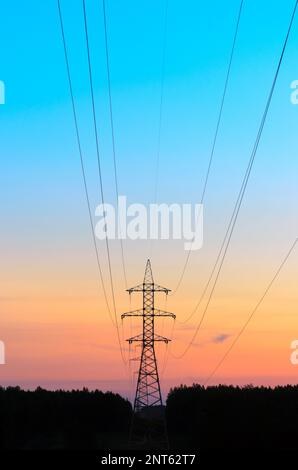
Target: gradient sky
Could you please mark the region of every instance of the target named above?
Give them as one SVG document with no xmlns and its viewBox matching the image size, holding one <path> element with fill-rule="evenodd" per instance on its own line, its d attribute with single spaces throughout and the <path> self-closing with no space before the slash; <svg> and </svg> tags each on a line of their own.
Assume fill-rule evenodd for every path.
<svg viewBox="0 0 298 470">
<path fill-rule="evenodd" d="M 5 342 L 7 364 L 0 367 L 0 383 L 33 387 L 40 385 L 50 388 L 88 386 L 119 391 L 131 397 L 133 388 L 122 365 L 116 339 L 100 290 L 76 144 L 56 0 L 17 2 L 1 4 L 0 27 L 1 55 L 0 78 L 6 85 L 6 104 L 0 107 L 1 165 L 1 318 L 0 339 Z M 245 321 L 298 233 L 297 207 L 298 189 L 297 129 L 298 107 L 290 103 L 290 83 L 298 78 L 298 13 L 291 33 L 262 138 L 241 211 L 222 273 L 205 322 L 195 345 L 182 360 L 170 358 L 162 378 L 164 389 L 181 382 L 190 383 L 202 380 L 209 374 Z M 158 201 L 163 202 L 198 202 L 207 165 L 239 6 L 239 0 L 206 2 L 169 0 Z M 167 302 L 161 297 L 159 306 L 176 313 L 179 321 L 185 319 L 195 306 L 207 279 L 228 222 L 255 139 L 294 4 L 293 0 L 245 0 L 221 127 L 205 201 L 204 247 L 193 254 L 182 286 Z M 111 68 L 111 78 L 120 194 L 126 195 L 129 202 L 147 203 L 153 200 L 161 78 L 162 43 L 165 0 L 139 1 L 106 0 Z M 290 363 L 290 342 L 298 338 L 297 293 L 298 255 L 296 251 L 291 258 L 237 346 L 214 378 L 213 382 L 272 384 L 297 382 L 298 368 Z M 92 206 L 97 207 L 99 195 L 81 0 L 61 0 Z M 100 1 L 86 0 L 94 75 L 105 193 L 107 202 L 115 202 L 105 59 L 102 6 Z M 155 281 L 170 288 L 176 285 L 185 257 L 182 241 L 157 241 L 153 243 L 152 263 Z M 150 243 L 126 241 L 124 246 L 129 286 L 141 282 Z M 118 313 L 139 307 L 141 299 L 128 300 L 121 271 L 119 242 L 115 241 L 111 245 Z M 187 326 L 176 324 L 172 351 L 177 354 L 185 348 L 200 317 L 200 310 Z M 123 333 L 124 337 L 137 333 L 139 325 L 128 320 Z M 99 243 L 106 280 L 108 276 L 104 244 Z M 162 334 L 171 334 L 170 321 L 159 327 Z M 164 350 L 162 346 L 157 354 L 162 365 Z M 226 335 L 225 341 L 216 341 L 219 335 Z"/>
</svg>

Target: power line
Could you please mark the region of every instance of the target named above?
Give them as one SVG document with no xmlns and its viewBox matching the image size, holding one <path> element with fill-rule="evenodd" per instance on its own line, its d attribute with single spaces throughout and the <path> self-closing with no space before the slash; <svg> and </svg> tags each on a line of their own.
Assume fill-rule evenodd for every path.
<svg viewBox="0 0 298 470">
<path fill-rule="evenodd" d="M 106 64 L 107 68 L 108 88 L 109 100 L 110 122 L 112 138 L 113 161 L 114 167 L 114 175 L 116 192 L 117 202 L 117 214 L 119 210 L 119 203 L 118 205 L 119 197 L 119 191 L 117 166 L 116 157 L 116 149 L 115 142 L 114 123 L 113 113 L 112 96 L 111 90 L 110 67 L 109 50 L 108 41 L 107 24 L 106 13 L 106 9 L 105 0 L 103 0 L 103 7 L 104 29 L 105 42 Z M 120 217 L 119 219 L 119 229 L 120 241 L 122 264 L 123 273 L 125 284 L 126 289 L 127 287 L 127 277 L 126 273 L 124 253 L 123 242 L 121 232 Z"/>
<path fill-rule="evenodd" d="M 228 63 L 227 73 L 225 78 L 223 91 L 220 103 L 219 111 L 217 120 L 213 139 L 206 173 L 201 196 L 200 204 L 203 204 L 208 183 L 214 154 L 218 135 L 221 122 L 224 105 L 228 86 L 234 53 L 237 38 L 238 34 L 239 26 L 242 10 L 244 0 L 241 0 L 236 23 L 236 26 L 233 38 L 232 46 Z M 183 268 L 177 284 L 171 295 L 174 295 L 178 290 L 181 284 L 184 277 L 189 260 L 190 259 L 191 249 L 190 249 L 187 254 Z"/>
<path fill-rule="evenodd" d="M 100 184 L 100 192 L 102 204 L 105 205 L 101 167 L 99 145 L 98 130 L 96 114 L 95 105 L 94 95 L 93 78 L 89 44 L 89 40 L 87 19 L 85 3 L 85 0 L 83 0 L 83 7 L 84 25 L 86 42 L 88 63 L 89 79 L 91 95 L 94 132 L 96 147 L 96 151 L 98 167 L 98 172 Z M 117 337 L 122 358 L 123 362 L 126 363 L 122 347 L 117 315 L 115 298 L 113 277 L 111 264 L 110 251 L 108 238 L 107 234 L 105 238 L 106 243 L 107 257 L 108 259 L 109 273 L 111 289 L 115 322 L 114 325 L 116 328 L 117 333 Z M 104 221 L 106 226 L 106 221 L 105 210 L 104 213 Z"/>
<path fill-rule="evenodd" d="M 294 249 L 298 241 L 298 237 L 294 242 L 274 275 L 267 287 L 264 293 L 259 300 L 246 321 L 237 335 L 234 339 L 232 343 L 211 373 L 208 377 L 204 383 L 205 386 L 215 374 L 221 366 L 235 345 L 246 329 L 253 317 L 265 298 L 267 294 L 283 268 Z"/>
<path fill-rule="evenodd" d="M 298 2 L 298 0 L 296 0 L 284 43 L 272 84 L 267 100 L 266 104 L 252 152 L 248 165 L 236 203 L 225 238 L 225 240 L 230 226 L 230 231 L 219 267 L 204 310 L 198 325 L 191 340 L 182 354 L 174 357 L 181 358 L 185 355 L 194 342 L 200 329 L 209 307 L 216 286 L 218 281 L 227 252 L 234 229 L 242 203 L 245 192 L 257 151 L 263 130 L 270 105 L 284 54 L 286 47 L 293 22 Z"/>
<path fill-rule="evenodd" d="M 155 205 L 157 202 L 158 190 L 159 176 L 160 158 L 161 140 L 161 136 L 163 116 L 164 90 L 165 71 L 166 53 L 167 36 L 168 16 L 168 0 L 165 0 L 165 9 L 164 20 L 163 39 L 162 49 L 161 66 L 161 80 L 160 91 L 159 110 L 158 121 L 157 142 L 156 159 L 155 176 L 154 195 L 153 195 Z M 153 245 L 152 238 L 149 247 L 150 257 L 152 257 Z"/>
<path fill-rule="evenodd" d="M 77 113 L 75 103 L 69 62 L 68 53 L 65 36 L 63 20 L 60 3 L 60 0 L 57 0 L 60 22 L 64 52 L 67 72 L 68 81 L 71 99 L 75 128 L 80 160 L 84 186 L 86 198 L 91 229 L 93 242 L 96 256 L 97 264 L 100 276 L 101 285 L 103 290 L 105 301 L 112 324 L 118 329 L 114 322 L 109 305 L 107 297 L 99 255 L 98 249 L 96 241 L 92 219 L 92 215 L 89 195 L 84 164 L 82 148 L 79 130 L 77 117 Z M 121 345 L 120 343 L 120 349 L 122 358 L 125 362 L 122 351 Z M 119 332 L 118 335 L 119 338 Z"/>
<path fill-rule="evenodd" d="M 165 68 L 166 49 L 167 37 L 168 12 L 168 0 L 166 0 L 165 9 L 164 23 L 163 42 L 162 51 L 161 74 L 161 82 L 160 95 L 159 110 L 158 133 L 157 145 L 156 166 L 156 172 L 154 196 L 154 201 L 156 204 L 157 200 L 158 185 L 159 175 L 160 151 L 161 145 L 161 135 L 163 112 L 164 90 Z"/>
<path fill-rule="evenodd" d="M 76 107 L 74 98 L 73 87 L 71 77 L 69 61 L 64 29 L 63 19 L 60 4 L 60 0 L 57 0 L 60 22 L 62 37 L 65 60 L 66 64 L 67 74 L 72 106 L 76 137 L 79 152 L 81 169 L 88 211 L 92 236 L 96 257 L 96 259 L 100 277 L 101 285 L 104 295 L 105 302 L 111 319 L 113 323 L 113 321 L 107 297 L 100 260 L 99 253 L 96 241 L 93 224 L 92 217 L 89 194 L 87 184 L 84 162 L 81 142 L 78 124 Z"/>
<path fill-rule="evenodd" d="M 164 357 L 163 364 L 161 372 L 161 378 L 163 381 L 164 377 L 165 371 L 167 367 L 169 357 L 171 348 L 173 335 L 175 324 L 176 318 L 172 323 L 171 331 L 169 337 L 170 342 L 166 344 L 166 349 Z"/>
</svg>

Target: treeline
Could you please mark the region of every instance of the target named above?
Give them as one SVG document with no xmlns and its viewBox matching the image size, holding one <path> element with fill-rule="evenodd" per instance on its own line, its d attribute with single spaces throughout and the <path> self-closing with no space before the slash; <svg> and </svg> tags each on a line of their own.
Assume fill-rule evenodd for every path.
<svg viewBox="0 0 298 470">
<path fill-rule="evenodd" d="M 121 446 L 121 442 L 127 438 L 131 414 L 131 404 L 119 395 L 97 391 L 92 392 L 85 389 L 81 391 L 48 391 L 38 388 L 34 391 L 24 391 L 17 387 L 0 388 L 0 449 L 53 449 L 57 448 L 78 449 L 96 449 Z"/>
<path fill-rule="evenodd" d="M 271 388 L 246 386 L 247 387 L 220 386 L 204 388 L 198 384 L 191 387 L 181 386 L 170 391 L 167 401 L 167 420 L 170 437 L 173 447 L 208 449 L 256 449 L 289 450 L 298 449 L 298 386 L 291 386 Z"/>
<path fill-rule="evenodd" d="M 171 449 L 194 449 L 241 450 L 260 449 L 265 450 L 298 449 L 298 386 L 277 387 L 273 389 L 264 388 L 221 386 L 204 388 L 197 384 L 191 387 L 181 386 L 170 391 L 167 399 L 166 414 L 170 445 Z M 59 391 L 51 392 L 39 388 L 34 391 L 23 391 L 18 387 L 0 388 L 0 449 L 127 449 L 132 410 L 131 404 L 119 395 L 97 391 Z"/>
</svg>

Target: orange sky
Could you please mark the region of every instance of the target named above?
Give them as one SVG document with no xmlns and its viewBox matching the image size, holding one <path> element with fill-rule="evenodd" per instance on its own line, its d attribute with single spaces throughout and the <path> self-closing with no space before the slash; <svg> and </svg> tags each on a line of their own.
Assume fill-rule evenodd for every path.
<svg viewBox="0 0 298 470">
<path fill-rule="evenodd" d="M 181 9 L 181 2 L 170 2 L 164 84 L 161 88 L 161 23 L 164 17 L 160 2 L 110 2 L 107 14 L 109 24 L 111 83 L 119 195 L 125 195 L 130 203 L 196 203 L 200 201 L 206 175 L 208 180 L 204 202 L 204 241 L 202 249 L 192 253 L 181 288 L 167 302 L 160 297 L 156 304 L 178 315 L 171 352 L 178 354 L 186 347 L 200 318 L 199 310 L 184 330 L 178 323 L 189 315 L 203 291 L 227 228 L 255 143 L 259 144 L 224 266 L 209 309 L 195 344 L 181 361 L 169 358 L 162 382 L 165 391 L 174 384 L 204 381 L 244 323 L 298 234 L 297 203 L 298 199 L 297 120 L 298 106 L 291 101 L 291 83 L 297 79 L 298 15 L 293 23 L 260 142 L 258 132 L 284 41 L 293 5 L 292 0 L 276 2 L 247 2 L 243 11 L 220 126 L 216 129 L 239 2 L 191 2 L 190 8 Z M 98 277 L 70 99 L 56 2 L 19 2 L 17 16 L 13 2 L 2 2 L 4 21 L 0 30 L 2 79 L 5 83 L 7 99 L 0 108 L 2 165 L 0 175 L 1 199 L 0 340 L 6 345 L 6 365 L 0 365 L 0 384 L 19 384 L 26 387 L 44 386 L 49 388 L 90 386 L 117 391 L 132 397 L 127 372 L 121 362 L 116 334 L 106 310 Z M 290 363 L 290 343 L 298 337 L 298 252 L 296 248 L 247 330 L 214 378 L 213 382 L 270 384 L 297 383 L 298 367 Z M 85 173 L 92 216 L 101 199 L 81 3 L 65 0 L 63 10 Z M 108 90 L 103 23 L 95 2 L 90 2 L 87 14 L 90 27 L 91 62 L 94 73 L 94 93 L 100 139 L 100 161 L 105 202 L 115 204 L 114 156 L 110 122 L 110 98 Z M 124 249 L 129 287 L 142 281 L 146 260 L 150 254 L 156 283 L 175 289 L 186 256 L 182 241 L 161 240 L 153 243 L 151 256 L 148 242 L 124 240 Z M 141 305 L 141 299 L 128 299 L 121 271 L 121 254 L 118 240 L 110 243 L 118 315 Z M 109 291 L 105 244 L 98 242 L 104 277 Z M 209 175 L 208 168 L 215 131 L 218 135 Z M 128 319 L 124 326 L 124 338 L 131 335 Z M 170 336 L 170 321 L 159 332 Z M 163 363 L 164 346 L 158 349 L 159 364 Z"/>
<path fill-rule="evenodd" d="M 89 386 L 118 391 L 131 398 L 135 389 L 129 379 L 129 369 L 123 366 L 118 348 L 115 330 L 103 305 L 98 287 L 96 270 L 91 261 L 89 277 L 83 270 L 64 268 L 54 273 L 50 266 L 37 263 L 25 273 L 25 265 L 20 268 L 16 282 L 13 269 L 6 278 L 5 295 L 1 299 L 1 337 L 6 347 L 6 366 L 0 366 L 1 381 L 3 385 L 16 384 L 31 388 L 40 385 L 48 388 Z M 290 259 L 244 334 L 211 383 L 258 384 L 281 384 L 297 382 L 298 368 L 290 363 L 290 343 L 298 337 L 297 302 L 297 252 Z M 285 253 L 281 248 L 272 262 L 262 265 L 255 271 L 255 263 L 247 264 L 247 269 L 239 271 L 238 279 L 232 274 L 244 259 L 231 259 L 217 289 L 202 327 L 194 345 L 182 359 L 175 359 L 170 354 L 163 374 L 165 346 L 158 346 L 157 350 L 163 390 L 167 391 L 169 387 L 178 384 L 204 381 L 230 344 L 262 294 Z M 179 321 L 185 319 L 193 308 L 203 287 L 203 274 L 188 280 L 178 293 L 166 301 L 160 294 L 157 299 L 157 306 L 177 314 L 171 350 L 175 356 L 183 351 L 191 337 L 202 311 L 198 311 L 187 324 L 181 325 Z M 117 289 L 117 306 L 119 313 L 141 306 L 141 295 L 133 298 L 130 305 L 128 296 L 123 289 Z M 126 319 L 121 333 L 124 339 L 139 332 L 139 323 Z M 153 262 L 153 272 L 156 282 L 171 287 L 172 272 L 159 276 Z M 164 335 L 171 335 L 171 320 L 158 320 L 157 332 Z M 129 275 L 132 286 L 142 280 L 144 266 L 140 264 Z M 117 284 L 123 286 L 120 269 L 116 279 Z M 215 340 L 220 335 L 227 335 L 223 343 Z M 128 346 L 124 341 L 125 353 L 128 357 Z M 131 357 L 137 357 L 138 350 L 132 352 Z M 132 362 L 135 371 L 138 362 Z"/>
</svg>

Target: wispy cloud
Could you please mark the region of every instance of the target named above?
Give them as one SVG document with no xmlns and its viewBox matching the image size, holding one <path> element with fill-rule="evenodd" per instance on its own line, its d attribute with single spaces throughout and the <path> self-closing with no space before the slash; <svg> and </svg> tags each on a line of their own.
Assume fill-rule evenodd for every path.
<svg viewBox="0 0 298 470">
<path fill-rule="evenodd" d="M 200 343 L 193 343 L 192 347 L 193 346 L 197 348 L 201 348 L 206 346 L 210 344 L 222 344 L 232 336 L 231 334 L 221 333 L 208 340 L 204 341 Z"/>
<path fill-rule="evenodd" d="M 220 334 L 216 336 L 212 339 L 212 342 L 216 344 L 220 343 L 224 343 L 225 341 L 231 337 L 231 336 L 232 335 L 223 333 L 221 334 Z"/>
</svg>

